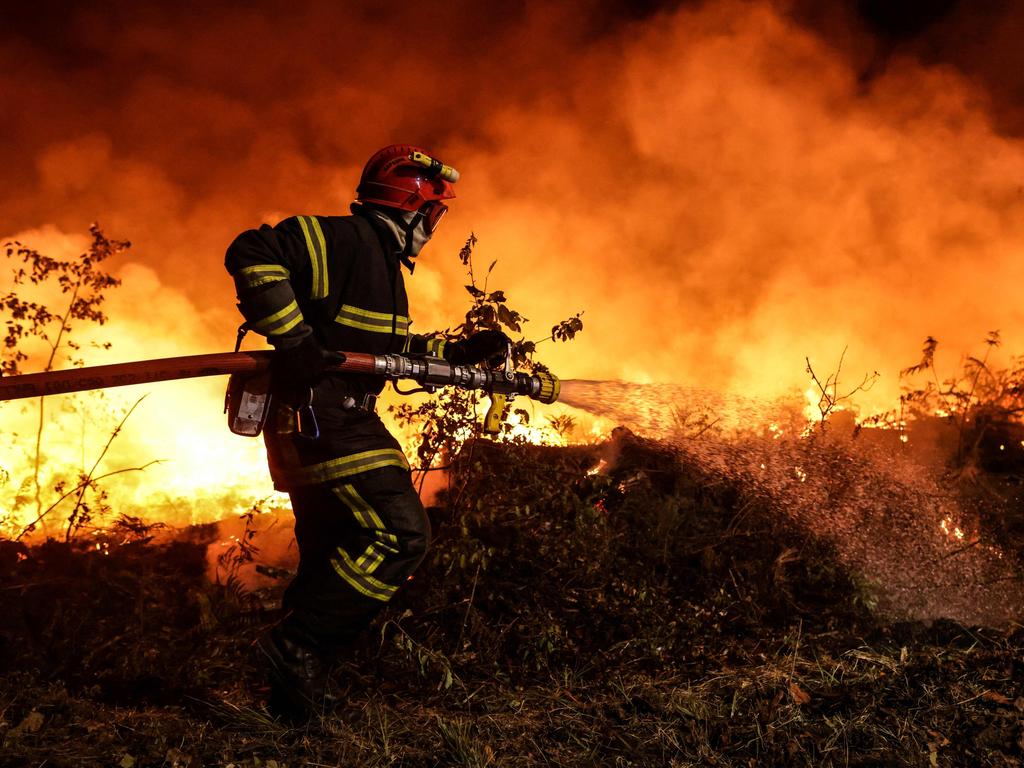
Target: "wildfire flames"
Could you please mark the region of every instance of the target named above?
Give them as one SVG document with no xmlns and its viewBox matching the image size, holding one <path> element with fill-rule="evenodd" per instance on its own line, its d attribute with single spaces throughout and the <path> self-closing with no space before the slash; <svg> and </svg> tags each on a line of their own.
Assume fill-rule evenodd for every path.
<svg viewBox="0 0 1024 768">
<path fill-rule="evenodd" d="M 243 229 L 298 213 L 345 213 L 362 163 L 378 147 L 396 140 L 420 141 L 463 170 L 457 201 L 408 283 L 416 331 L 452 327 L 464 310 L 463 273 L 455 254 L 472 229 L 482 261 L 499 260 L 493 277 L 529 319 L 526 336 L 538 339 L 565 314 L 585 309 L 586 332 L 572 344 L 541 344 L 539 354 L 562 378 L 661 383 L 716 392 L 748 426 L 752 403 L 806 390 L 805 359 L 832 360 L 846 347 L 845 372 L 883 371 L 878 384 L 854 399 L 863 412 L 891 408 L 900 390 L 896 374 L 928 333 L 953 350 L 968 351 L 986 329 L 1001 328 L 1008 347 L 1024 345 L 1024 314 L 1018 293 L 1024 278 L 1024 145 L 997 101 L 971 74 L 899 50 L 882 61 L 866 28 L 852 43 L 836 43 L 827 22 L 810 26 L 791 3 L 723 1 L 667 9 L 651 17 L 601 25 L 599 7 L 526 6 L 481 20 L 468 2 L 406 11 L 419 18 L 417 38 L 395 38 L 402 15 L 311 1 L 282 17 L 257 6 L 174 16 L 140 10 L 74 11 L 45 44 L 11 33 L 0 80 L 7 110 L 0 233 L 56 257 L 82 251 L 87 223 L 98 219 L 111 236 L 130 238 L 135 247 L 113 267 L 123 283 L 105 306 L 111 322 L 83 341 L 111 341 L 112 350 L 83 349 L 88 364 L 225 350 L 237 325 L 231 282 L 220 266 L 225 245 Z M 234 437 L 223 427 L 223 381 L 200 380 L 109 391 L 97 404 L 82 395 L 49 403 L 44 442 L 47 467 L 90 467 L 118 419 L 143 393 L 147 395 L 103 459 L 105 472 L 163 462 L 118 476 L 110 503 L 174 524 L 210 520 L 245 508 L 270 489 L 260 442 Z M 19 479 L 32 474 L 28 449 L 37 431 L 31 404 L 3 406 L 3 503 L 24 524 L 37 508 Z M 578 440 L 606 432 L 623 414 L 586 415 L 557 406 L 542 415 L 574 414 Z M 515 429 L 530 439 L 561 440 L 538 416 Z M 773 437 L 783 440 L 807 427 L 761 413 Z M 672 419 L 672 405 L 650 389 L 651 418 Z M 940 530 L 958 539 L 968 536 L 951 517 Z M 818 399 L 810 390 L 806 416 L 816 419 Z M 1020 28 L 1021 14 L 1008 10 L 1007 29 Z M 810 469 L 794 465 L 789 474 L 803 483 Z"/>
</svg>

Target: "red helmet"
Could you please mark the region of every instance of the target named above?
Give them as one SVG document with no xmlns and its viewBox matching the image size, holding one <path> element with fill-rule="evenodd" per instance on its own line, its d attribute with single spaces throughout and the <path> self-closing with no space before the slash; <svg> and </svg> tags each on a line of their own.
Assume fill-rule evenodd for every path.
<svg viewBox="0 0 1024 768">
<path fill-rule="evenodd" d="M 409 145 L 391 145 L 376 152 L 365 165 L 357 190 L 357 201 L 394 208 L 405 211 L 420 211 L 426 203 L 454 198 L 453 183 L 459 179 L 459 173 L 453 168 L 443 164 L 421 148 Z"/>
</svg>

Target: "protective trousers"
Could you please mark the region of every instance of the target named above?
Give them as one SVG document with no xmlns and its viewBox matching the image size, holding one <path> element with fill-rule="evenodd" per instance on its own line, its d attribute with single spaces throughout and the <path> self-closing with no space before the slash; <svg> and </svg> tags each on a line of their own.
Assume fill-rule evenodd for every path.
<svg viewBox="0 0 1024 768">
<path fill-rule="evenodd" d="M 295 522 L 295 534 L 300 554 L 299 572 L 285 593 L 284 606 L 288 614 L 284 622 L 288 632 L 308 640 L 323 656 L 329 657 L 353 640 L 366 627 L 414 571 L 426 553 L 430 535 L 429 522 L 406 469 L 385 467 L 352 476 L 337 482 L 300 489 L 291 493 Z"/>
</svg>

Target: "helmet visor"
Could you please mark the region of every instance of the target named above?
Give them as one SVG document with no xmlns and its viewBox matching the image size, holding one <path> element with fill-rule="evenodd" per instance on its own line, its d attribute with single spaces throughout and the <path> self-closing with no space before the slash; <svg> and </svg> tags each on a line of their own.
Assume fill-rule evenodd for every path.
<svg viewBox="0 0 1024 768">
<path fill-rule="evenodd" d="M 428 233 L 432 235 L 448 209 L 447 205 L 438 201 L 432 201 L 425 204 L 421 209 L 424 221 L 424 225 Z"/>
</svg>

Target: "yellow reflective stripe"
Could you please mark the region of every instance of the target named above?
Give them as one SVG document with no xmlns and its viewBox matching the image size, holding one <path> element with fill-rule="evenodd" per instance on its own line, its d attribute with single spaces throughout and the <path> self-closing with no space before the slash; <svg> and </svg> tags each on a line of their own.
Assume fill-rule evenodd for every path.
<svg viewBox="0 0 1024 768">
<path fill-rule="evenodd" d="M 236 287 L 239 291 L 282 280 L 289 278 L 289 271 L 280 265 L 266 264 L 268 265 L 254 265 L 240 269 L 233 275 Z"/>
<path fill-rule="evenodd" d="M 312 276 L 311 299 L 324 299 L 328 293 L 328 285 L 325 238 L 319 223 L 316 217 L 297 216 L 297 218 L 303 233 L 306 243 L 311 265 Z"/>
<path fill-rule="evenodd" d="M 303 318 L 299 307 L 296 301 L 292 300 L 287 306 L 280 310 L 251 324 L 254 329 L 267 335 L 281 335 L 292 329 L 301 322 Z"/>
<path fill-rule="evenodd" d="M 262 285 L 280 281 L 286 279 L 276 275 L 246 277 L 239 275 L 235 275 L 235 281 L 236 291 L 240 293 L 245 290 L 254 288 Z"/>
<path fill-rule="evenodd" d="M 384 561 L 387 552 L 380 543 L 376 542 L 370 544 L 364 552 L 356 561 L 356 566 L 362 570 L 365 574 L 372 574 Z"/>
<path fill-rule="evenodd" d="M 261 274 L 278 274 L 285 278 L 289 277 L 290 273 L 286 268 L 281 265 L 275 264 L 257 264 L 241 268 L 239 271 L 240 274 L 250 275 Z"/>
<path fill-rule="evenodd" d="M 404 335 L 408 333 L 410 322 L 409 317 L 367 310 L 352 305 L 344 304 L 340 309 L 335 319 L 337 323 L 362 330 L 372 332 Z"/>
<path fill-rule="evenodd" d="M 407 334 L 407 328 L 397 324 L 394 329 L 390 324 L 385 326 L 377 325 L 346 317 L 342 318 L 340 315 L 336 320 L 339 324 L 370 332 L 391 334 L 393 331 L 396 335 L 403 336 Z"/>
<path fill-rule="evenodd" d="M 283 481 L 291 485 L 308 485 L 326 483 L 342 478 L 388 466 L 395 466 L 408 471 L 409 466 L 403 453 L 396 449 L 379 449 L 359 453 L 308 466 L 282 471 Z"/>
<path fill-rule="evenodd" d="M 373 573 L 384 561 L 388 554 L 395 554 L 399 552 L 398 537 L 385 529 L 383 521 L 372 507 L 351 484 L 334 486 L 332 490 L 353 513 L 358 523 L 365 529 L 373 531 L 374 540 L 356 561 L 356 567 L 368 574 Z"/>
<path fill-rule="evenodd" d="M 386 602 L 391 599 L 398 587 L 387 584 L 375 578 L 357 566 L 345 550 L 341 547 L 337 548 L 338 557 L 330 559 L 335 571 L 351 586 L 361 593 L 371 598 Z"/>
<path fill-rule="evenodd" d="M 344 304 L 341 309 L 341 312 L 347 312 L 360 317 L 375 320 L 385 321 L 390 325 L 394 317 L 398 322 L 407 326 L 410 322 L 407 316 L 396 316 L 390 313 L 367 310 L 351 305 Z"/>
<path fill-rule="evenodd" d="M 446 339 L 436 338 L 429 338 L 426 347 L 427 354 L 436 357 L 443 357 L 443 353 L 446 343 Z"/>
<path fill-rule="evenodd" d="M 369 503 L 365 501 L 352 485 L 345 485 L 335 486 L 332 490 L 351 510 L 362 527 L 369 529 L 385 529 L 384 523 Z"/>
<path fill-rule="evenodd" d="M 271 335 L 284 335 L 301 323 L 303 319 L 301 313 L 300 313 L 283 325 L 268 333 Z"/>
<path fill-rule="evenodd" d="M 316 217 L 311 217 L 311 221 L 315 237 L 319 246 L 319 266 L 322 276 L 322 281 L 321 292 L 313 291 L 312 298 L 317 299 L 321 299 L 327 296 L 329 291 L 328 278 L 327 255 L 325 238 L 319 222 Z"/>
</svg>

